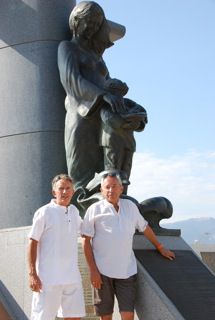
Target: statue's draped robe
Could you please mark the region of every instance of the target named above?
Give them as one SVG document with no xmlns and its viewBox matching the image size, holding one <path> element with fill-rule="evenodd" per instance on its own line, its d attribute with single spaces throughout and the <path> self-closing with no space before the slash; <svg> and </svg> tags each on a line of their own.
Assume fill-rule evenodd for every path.
<svg viewBox="0 0 215 320">
<path fill-rule="evenodd" d="M 102 149 L 99 145 L 99 141 L 101 132 L 100 107 L 104 104 L 103 97 L 105 92 L 102 88 L 104 87 L 104 81 L 109 77 L 107 68 L 102 58 L 98 56 L 94 53 L 84 49 L 74 40 L 70 41 L 64 41 L 60 43 L 58 51 L 58 65 L 60 73 L 60 78 L 67 95 L 65 102 L 66 111 L 65 128 L 65 144 L 68 172 L 74 180 L 75 187 L 86 186 L 89 181 L 94 177 L 95 172 L 101 172 L 104 168 L 104 162 Z"/>
</svg>

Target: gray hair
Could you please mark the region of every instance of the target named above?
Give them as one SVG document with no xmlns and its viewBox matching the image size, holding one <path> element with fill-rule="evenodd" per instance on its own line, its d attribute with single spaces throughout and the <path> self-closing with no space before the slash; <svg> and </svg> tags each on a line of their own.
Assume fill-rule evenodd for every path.
<svg viewBox="0 0 215 320">
<path fill-rule="evenodd" d="M 69 175 L 63 173 L 56 175 L 52 180 L 51 184 L 52 186 L 52 190 L 54 190 L 55 186 L 58 181 L 62 179 L 63 180 L 69 181 L 72 185 L 73 184 L 73 180 L 72 179 Z"/>
<path fill-rule="evenodd" d="M 109 177 L 115 177 L 118 181 L 121 186 L 123 186 L 123 185 L 120 175 L 117 171 L 111 171 L 106 173 L 102 176 L 101 181 L 101 186 L 103 185 L 106 178 Z"/>
</svg>

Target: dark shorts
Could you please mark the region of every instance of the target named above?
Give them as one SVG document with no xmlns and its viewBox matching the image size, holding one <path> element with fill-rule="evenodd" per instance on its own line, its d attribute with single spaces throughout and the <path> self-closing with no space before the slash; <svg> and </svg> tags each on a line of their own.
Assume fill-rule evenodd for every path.
<svg viewBox="0 0 215 320">
<path fill-rule="evenodd" d="M 100 301 L 95 301 L 95 306 L 96 314 L 100 316 L 104 315 L 108 315 L 113 313 L 114 305 L 114 296 L 116 296 L 118 303 L 120 312 L 134 312 L 134 308 L 136 296 L 136 286 L 137 276 L 136 274 L 126 279 L 120 279 L 110 278 L 101 274 L 103 283 L 101 289 L 98 289 L 96 293 L 96 299 L 99 295 Z"/>
</svg>

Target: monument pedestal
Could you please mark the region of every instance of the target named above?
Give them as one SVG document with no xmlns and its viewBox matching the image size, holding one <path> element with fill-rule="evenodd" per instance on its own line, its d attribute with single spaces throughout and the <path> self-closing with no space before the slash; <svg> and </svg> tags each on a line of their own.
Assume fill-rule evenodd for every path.
<svg viewBox="0 0 215 320">
<path fill-rule="evenodd" d="M 158 237 L 160 242 L 164 244 L 167 248 L 174 251 L 176 255 L 176 259 L 171 261 L 162 257 L 144 237 L 139 235 L 134 237 L 134 249 L 138 264 L 138 293 L 136 307 L 137 316 L 141 320 L 203 320 L 201 319 L 213 320 L 215 312 L 215 276 L 181 237 L 167 236 Z"/>
<path fill-rule="evenodd" d="M 176 260 L 170 261 L 162 257 L 153 247 L 143 235 L 135 235 L 133 245 L 138 265 L 138 292 L 136 306 L 136 311 L 137 315 L 140 320 L 200 320 L 205 319 L 210 320 L 214 320 L 215 308 L 215 276 L 181 237 L 169 236 L 158 236 L 159 241 L 176 253 Z M 31 301 L 31 297 L 32 293 L 28 286 L 27 257 L 27 246 L 28 240 L 27 236 L 30 227 L 17 228 L 0 230 L 0 272 L 1 276 L 0 285 L 0 320 L 28 320 L 30 315 Z M 87 265 L 81 245 L 81 239 L 79 239 L 79 265 L 83 281 L 86 309 L 87 314 L 86 319 L 91 320 L 98 320 L 94 313 L 92 290 L 89 277 Z M 117 308 L 114 320 L 119 316 Z"/>
<path fill-rule="evenodd" d="M 27 237 L 30 227 L 23 227 L 19 228 L 13 228 L 0 230 L 0 273 L 1 277 L 0 282 L 0 320 L 26 320 L 30 319 L 32 293 L 28 285 L 27 253 L 28 237 Z M 89 277 L 88 268 L 82 248 L 81 243 L 81 238 L 79 238 L 78 247 L 79 252 L 78 253 L 79 265 L 83 283 L 86 309 L 86 317 L 82 319 L 93 320 L 98 320 L 99 318 L 95 316 L 93 302 L 92 290 Z"/>
</svg>

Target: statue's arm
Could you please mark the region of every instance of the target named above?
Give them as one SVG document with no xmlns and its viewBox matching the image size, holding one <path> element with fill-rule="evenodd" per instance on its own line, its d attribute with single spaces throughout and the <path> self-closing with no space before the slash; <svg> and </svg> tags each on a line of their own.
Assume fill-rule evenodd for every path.
<svg viewBox="0 0 215 320">
<path fill-rule="evenodd" d="M 58 67 L 59 69 L 61 82 L 67 94 L 74 98 L 79 106 L 78 111 L 80 115 L 84 117 L 89 115 L 97 109 L 101 105 L 101 101 L 106 102 L 111 108 L 113 112 L 119 112 L 124 110 L 124 106 L 123 99 L 117 95 L 111 93 L 106 89 L 99 86 L 95 84 L 85 77 L 82 74 L 80 66 L 80 53 L 79 49 L 77 45 L 68 41 L 64 41 L 60 43 L 58 50 Z M 107 75 L 108 80 L 109 75 Z M 93 72 L 97 72 L 96 70 Z"/>
<path fill-rule="evenodd" d="M 99 103 L 103 98 L 106 92 L 106 91 L 97 86 L 84 77 L 83 76 L 80 69 L 80 59 L 78 50 L 76 46 L 72 43 L 68 41 L 64 41 L 59 44 L 58 50 L 58 67 L 59 69 L 61 82 L 67 94 L 75 98 L 75 100 L 79 102 L 80 105 L 86 106 L 87 110 L 95 109 Z"/>
</svg>

